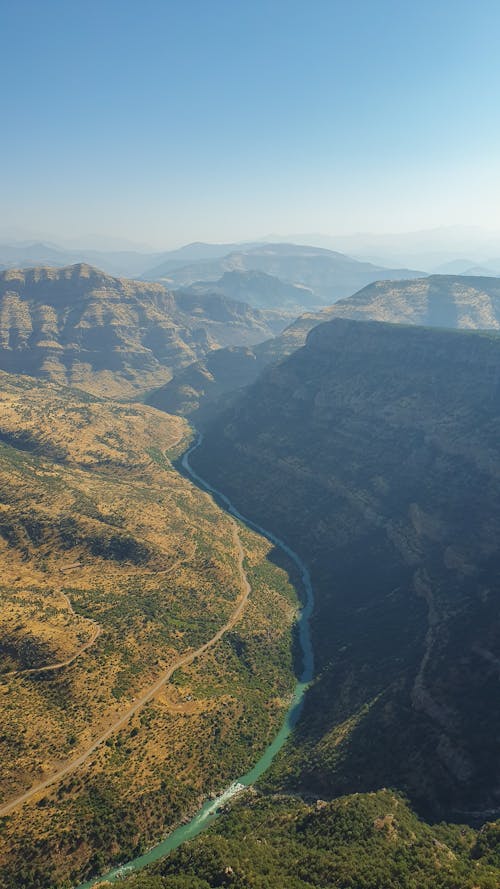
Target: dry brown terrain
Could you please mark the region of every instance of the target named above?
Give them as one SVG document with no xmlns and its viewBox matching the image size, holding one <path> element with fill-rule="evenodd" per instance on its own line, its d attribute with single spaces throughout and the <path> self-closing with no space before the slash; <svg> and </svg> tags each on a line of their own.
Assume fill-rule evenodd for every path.
<svg viewBox="0 0 500 889">
<path fill-rule="evenodd" d="M 32 380 L 1 374 L 0 453 L 0 550 L 3 570 L 0 588 L 0 816 L 0 857 L 7 886 L 11 867 L 19 873 L 20 860 L 38 861 L 45 872 L 78 879 L 91 860 L 93 868 L 152 839 L 191 808 L 200 797 L 243 770 L 270 737 L 281 716 L 292 685 L 289 632 L 295 609 L 293 592 L 285 571 L 268 560 L 269 543 L 241 528 L 172 467 L 167 454 L 180 449 L 189 432 L 185 422 L 141 405 L 119 405 Z M 248 578 L 253 593 L 246 608 Z M 125 805 L 128 818 L 116 813 Z"/>
</svg>

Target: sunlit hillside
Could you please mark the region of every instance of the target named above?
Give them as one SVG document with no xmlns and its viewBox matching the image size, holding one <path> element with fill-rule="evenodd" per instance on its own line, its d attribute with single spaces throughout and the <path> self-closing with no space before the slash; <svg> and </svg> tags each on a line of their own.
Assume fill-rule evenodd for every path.
<svg viewBox="0 0 500 889">
<path fill-rule="evenodd" d="M 267 559 L 271 545 L 239 526 L 174 469 L 169 459 L 183 448 L 190 434 L 184 421 L 141 406 L 123 406 L 32 380 L 1 374 L 0 465 L 0 551 L 2 559 L 0 641 L 0 886 L 55 886 L 145 845 L 192 809 L 201 794 L 219 789 L 224 781 L 245 770 L 273 733 L 283 713 L 292 685 L 290 629 L 296 607 L 286 572 Z M 223 629 L 222 637 L 195 660 L 189 656 Z"/>
</svg>

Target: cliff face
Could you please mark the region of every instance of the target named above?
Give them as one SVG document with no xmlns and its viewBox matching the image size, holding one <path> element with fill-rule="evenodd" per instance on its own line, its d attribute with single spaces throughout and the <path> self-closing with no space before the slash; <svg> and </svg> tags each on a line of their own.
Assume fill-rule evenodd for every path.
<svg viewBox="0 0 500 889">
<path fill-rule="evenodd" d="M 500 458 L 499 449 L 500 337 L 336 320 L 314 327 L 304 347 L 263 375 L 245 395 L 207 430 L 203 446 L 195 457 L 198 469 L 220 487 L 246 513 L 287 540 L 311 566 L 317 597 L 313 633 L 319 673 L 299 729 L 299 751 L 283 766 L 301 786 L 334 793 L 391 785 L 404 788 L 423 810 L 449 815 L 500 807 L 499 716 L 500 624 L 499 616 Z"/>
<path fill-rule="evenodd" d="M 26 373 L 81 388 L 99 394 L 129 396 L 141 393 L 170 379 L 174 370 L 204 356 L 210 349 L 240 343 L 254 343 L 268 337 L 271 331 L 259 311 L 220 295 L 206 299 L 201 295 L 186 300 L 169 292 L 163 286 L 115 278 L 83 264 L 61 269 L 41 268 L 0 272 L 0 369 L 18 373 Z"/>
</svg>

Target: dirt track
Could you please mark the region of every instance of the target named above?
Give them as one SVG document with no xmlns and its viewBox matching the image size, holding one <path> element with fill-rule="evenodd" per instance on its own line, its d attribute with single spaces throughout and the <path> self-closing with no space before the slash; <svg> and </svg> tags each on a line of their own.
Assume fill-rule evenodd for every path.
<svg viewBox="0 0 500 889">
<path fill-rule="evenodd" d="M 4 674 L 4 676 L 25 675 L 59 670 L 70 665 L 95 643 L 102 631 L 100 626 L 95 620 L 88 618 L 86 621 L 94 627 L 93 633 L 87 642 L 82 645 L 74 655 L 63 661 L 57 663 L 36 668 L 29 668 L 16 670 L 12 670 Z M 64 592 L 60 591 L 61 595 L 65 600 L 71 612 L 75 617 L 77 616 L 70 600 Z"/>
<path fill-rule="evenodd" d="M 242 584 L 242 590 L 239 596 L 235 607 L 227 623 L 220 628 L 214 636 L 194 651 L 188 652 L 179 658 L 150 686 L 146 690 L 139 694 L 133 705 L 116 720 L 110 727 L 91 743 L 89 747 L 73 759 L 69 761 L 45 779 L 35 784 L 29 789 L 0 807 L 0 817 L 8 815 L 24 803 L 29 801 L 51 786 L 57 783 L 84 763 L 96 749 L 129 721 L 132 716 L 136 713 L 158 693 L 169 680 L 176 670 L 191 663 L 215 645 L 223 636 L 226 632 L 232 629 L 243 613 L 251 588 L 244 567 L 244 552 L 238 532 L 237 522 L 233 519 L 233 537 L 238 555 L 238 566 Z M 54 669 L 67 665 L 61 664 L 42 669 Z M 69 663 L 81 654 L 82 650 L 67 662 Z M 39 669 L 32 672 L 41 672 Z"/>
</svg>

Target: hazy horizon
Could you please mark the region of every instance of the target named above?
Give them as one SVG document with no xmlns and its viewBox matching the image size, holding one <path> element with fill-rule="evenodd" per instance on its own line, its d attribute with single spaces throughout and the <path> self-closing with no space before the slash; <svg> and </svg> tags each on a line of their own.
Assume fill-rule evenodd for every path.
<svg viewBox="0 0 500 889">
<path fill-rule="evenodd" d="M 398 244 L 402 248 L 405 243 L 416 251 L 422 244 L 426 248 L 434 244 L 437 253 L 441 249 L 459 253 L 468 248 L 473 255 L 475 248 L 482 252 L 497 241 L 500 255 L 500 230 L 487 229 L 480 226 L 457 225 L 439 226 L 411 231 L 348 231 L 340 233 L 318 232 L 274 232 L 247 237 L 243 239 L 176 241 L 169 243 L 163 241 L 156 244 L 135 241 L 115 236 L 113 232 L 75 236 L 69 239 L 60 233 L 3 228 L 0 227 L 0 243 L 16 245 L 27 245 L 42 243 L 67 250 L 84 249 L 89 251 L 158 253 L 178 250 L 199 243 L 218 245 L 241 245 L 257 243 L 285 243 L 314 246 L 335 250 L 335 241 L 339 243 L 339 251 L 351 241 L 355 244 L 371 243 L 383 246 Z"/>
<path fill-rule="evenodd" d="M 69 4 L 56 0 L 41 5 L 33 0 L 22 0 L 2 8 L 4 115 L 8 125 L 1 147 L 3 216 L 12 231 L 45 232 L 53 240 L 85 241 L 92 234 L 162 250 L 195 241 L 222 242 L 252 240 L 269 232 L 322 232 L 333 237 L 356 233 L 404 232 L 458 224 L 495 228 L 500 190 L 500 125 L 494 112 L 500 63 L 495 49 L 500 10 L 493 2 L 421 3 L 414 9 L 389 0 L 374 4 L 362 0 L 348 9 L 338 1 L 317 0 L 309 7 L 295 0 L 260 0 L 246 7 L 226 1 L 177 3 L 146 0 L 140 9 L 132 2 Z"/>
</svg>

